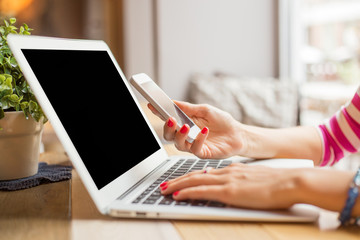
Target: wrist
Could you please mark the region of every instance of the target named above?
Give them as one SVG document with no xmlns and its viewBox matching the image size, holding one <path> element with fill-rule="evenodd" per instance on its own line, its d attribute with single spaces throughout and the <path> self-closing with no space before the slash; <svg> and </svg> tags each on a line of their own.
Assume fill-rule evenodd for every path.
<svg viewBox="0 0 360 240">
<path fill-rule="evenodd" d="M 252 126 L 239 123 L 238 130 L 238 134 L 237 138 L 242 144 L 242 146 L 237 153 L 237 155 L 253 158 L 274 158 L 275 154 L 274 148 L 271 148 L 271 141 L 268 141 L 269 134 L 267 134 L 267 129 Z"/>
<path fill-rule="evenodd" d="M 303 169 L 283 169 L 281 174 L 283 175 L 283 179 L 282 180 L 278 185 L 278 190 L 274 192 L 278 197 L 278 201 L 284 201 L 284 206 L 289 207 L 297 203 L 302 203 L 303 201 L 304 191 L 305 193 L 303 186 Z"/>
<path fill-rule="evenodd" d="M 313 204 L 313 201 L 310 196 L 312 191 L 313 191 L 311 185 L 314 181 L 313 176 L 312 169 L 308 168 L 304 169 L 298 169 L 296 170 L 296 174 L 294 177 L 294 181 L 296 181 L 296 191 L 294 194 L 294 204 L 299 203 Z"/>
<path fill-rule="evenodd" d="M 310 204 L 319 206 L 315 203 L 317 199 L 317 191 L 314 187 L 314 182 L 316 178 L 314 178 L 314 174 L 310 168 L 300 168 L 298 169 L 284 169 L 284 173 L 281 174 L 285 177 L 282 180 L 283 184 L 278 186 L 278 190 L 276 194 L 280 197 L 285 199 L 288 203 L 288 207 L 289 206 L 300 203 Z"/>
<path fill-rule="evenodd" d="M 254 152 L 254 146 L 255 148 L 254 139 L 254 135 L 252 131 L 250 130 L 251 126 L 243 124 L 238 122 L 235 128 L 234 129 L 234 133 L 236 134 L 235 138 L 237 143 L 239 143 L 238 145 L 238 149 L 234 149 L 234 155 L 238 155 L 246 157 L 251 157 L 255 158 L 252 156 L 252 152 Z"/>
<path fill-rule="evenodd" d="M 327 169 L 314 168 L 312 169 L 301 169 L 299 172 L 299 188 L 297 194 L 297 203 L 304 203 L 314 205 L 328 210 L 340 212 L 342 209 L 347 197 L 347 193 L 349 185 L 352 180 L 353 174 L 352 172 L 342 171 L 338 171 Z M 353 212 L 357 212 L 356 210 Z"/>
<path fill-rule="evenodd" d="M 257 127 L 246 125 L 242 125 L 239 137 L 241 137 L 239 141 L 242 141 L 244 146 L 241 150 L 239 154 L 240 155 L 253 158 L 299 158 L 312 159 L 316 164 L 321 157 L 321 139 L 315 128 L 311 127 L 298 127 L 278 129 L 273 129 Z"/>
</svg>

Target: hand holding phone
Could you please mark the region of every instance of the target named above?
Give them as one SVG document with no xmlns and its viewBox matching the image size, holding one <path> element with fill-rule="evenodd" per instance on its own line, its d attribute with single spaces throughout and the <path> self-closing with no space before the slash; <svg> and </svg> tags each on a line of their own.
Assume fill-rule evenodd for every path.
<svg viewBox="0 0 360 240">
<path fill-rule="evenodd" d="M 178 123 L 177 128 L 178 129 L 185 124 L 188 124 L 190 128 L 187 141 L 192 143 L 198 134 L 201 130 L 165 93 L 149 76 L 144 73 L 140 73 L 132 76 L 130 82 L 134 87 L 159 113 L 164 119 L 169 119 L 170 117 L 174 117 Z"/>
</svg>

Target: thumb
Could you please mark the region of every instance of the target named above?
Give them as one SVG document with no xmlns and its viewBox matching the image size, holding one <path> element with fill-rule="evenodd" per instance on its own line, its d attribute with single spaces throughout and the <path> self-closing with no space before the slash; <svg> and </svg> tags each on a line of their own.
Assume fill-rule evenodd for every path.
<svg viewBox="0 0 360 240">
<path fill-rule="evenodd" d="M 195 116 L 198 117 L 204 117 L 206 112 L 204 105 L 193 104 L 186 102 L 174 100 L 174 103 L 187 115 L 191 118 Z"/>
</svg>

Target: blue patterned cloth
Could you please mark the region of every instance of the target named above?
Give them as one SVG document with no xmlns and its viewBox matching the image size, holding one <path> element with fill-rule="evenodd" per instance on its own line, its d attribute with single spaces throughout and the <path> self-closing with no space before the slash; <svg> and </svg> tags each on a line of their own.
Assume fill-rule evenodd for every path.
<svg viewBox="0 0 360 240">
<path fill-rule="evenodd" d="M 34 187 L 39 185 L 53 182 L 57 182 L 71 179 L 72 175 L 72 166 L 54 165 L 49 165 L 43 161 L 39 163 L 38 173 L 32 176 L 24 178 L 12 180 L 0 181 L 0 190 L 11 191 L 19 190 Z"/>
</svg>

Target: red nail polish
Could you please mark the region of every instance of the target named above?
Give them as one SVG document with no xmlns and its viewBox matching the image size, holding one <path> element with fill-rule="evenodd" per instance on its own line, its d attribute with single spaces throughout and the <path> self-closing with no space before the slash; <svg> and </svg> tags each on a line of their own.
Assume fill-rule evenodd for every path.
<svg viewBox="0 0 360 240">
<path fill-rule="evenodd" d="M 177 196 L 178 195 L 180 191 L 177 191 L 173 193 L 173 196 Z"/>
<path fill-rule="evenodd" d="M 165 191 L 168 187 L 169 186 L 165 186 L 161 188 L 161 191 Z"/>
<path fill-rule="evenodd" d="M 169 127 L 173 127 L 174 126 L 174 122 L 170 119 L 169 118 L 167 125 Z"/>
<path fill-rule="evenodd" d="M 208 131 L 208 129 L 209 128 L 205 127 L 201 130 L 201 133 L 205 135 Z"/>
<path fill-rule="evenodd" d="M 163 186 L 167 185 L 167 182 L 164 182 L 160 184 L 160 187 L 165 187 Z"/>
<path fill-rule="evenodd" d="M 180 133 L 185 134 L 187 131 L 187 126 L 185 125 L 183 125 L 180 130 Z"/>
</svg>

